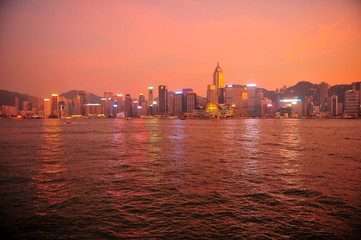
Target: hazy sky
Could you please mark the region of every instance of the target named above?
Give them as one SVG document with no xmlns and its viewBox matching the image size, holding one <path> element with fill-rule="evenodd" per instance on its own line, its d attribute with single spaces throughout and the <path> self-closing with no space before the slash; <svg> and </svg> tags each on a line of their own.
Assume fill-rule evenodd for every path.
<svg viewBox="0 0 361 240">
<path fill-rule="evenodd" d="M 74 89 L 89 91 L 102 96 L 104 91 L 118 93 L 131 93 L 134 98 L 141 92 L 146 92 L 147 86 L 169 85 L 169 90 L 177 91 L 186 88 L 192 88 L 199 94 L 205 97 L 207 84 L 212 84 L 212 75 L 218 59 L 224 71 L 224 84 L 240 84 L 255 83 L 260 87 L 273 90 L 284 85 L 291 86 L 300 81 L 310 81 L 314 83 L 327 82 L 331 85 L 361 81 L 361 1 L 355 0 L 266 0 L 192 1 L 154 0 L 150 1 L 126 0 L 46 0 L 30 1 L 24 0 L 8 1 L 2 0 L 0 4 L 0 89 L 12 90 L 44 98 L 55 92 L 59 93 Z"/>
</svg>

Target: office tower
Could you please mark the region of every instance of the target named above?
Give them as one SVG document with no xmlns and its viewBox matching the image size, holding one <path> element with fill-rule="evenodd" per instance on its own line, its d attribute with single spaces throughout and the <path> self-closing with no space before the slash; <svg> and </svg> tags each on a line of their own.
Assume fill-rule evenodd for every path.
<svg viewBox="0 0 361 240">
<path fill-rule="evenodd" d="M 224 93 L 223 72 L 222 68 L 219 66 L 219 62 L 217 62 L 217 66 L 213 74 L 213 85 L 215 85 L 218 98 L 218 102 L 216 103 L 224 103 Z"/>
<path fill-rule="evenodd" d="M 360 106 L 359 99 L 359 92 L 354 90 L 347 90 L 345 93 L 345 94 L 344 113 L 346 114 L 357 115 L 359 112 L 359 104 Z"/>
<path fill-rule="evenodd" d="M 22 104 L 22 110 L 24 111 L 28 111 L 28 105 L 29 107 L 28 101 L 23 101 Z"/>
<path fill-rule="evenodd" d="M 85 104 L 87 104 L 87 93 L 84 91 L 77 91 L 77 97 L 76 95 L 77 101 L 77 102 L 79 106 L 77 106 L 77 115 L 81 115 L 84 116 L 85 114 Z"/>
<path fill-rule="evenodd" d="M 130 95 L 131 94 L 126 94 L 125 99 L 125 114 L 128 118 L 129 117 L 133 116 L 133 101 Z"/>
<path fill-rule="evenodd" d="M 153 115 L 153 100 L 154 102 L 153 96 L 153 92 L 154 88 L 151 86 L 149 87 L 148 88 L 148 105 L 149 103 L 148 107 L 149 107 L 148 115 Z"/>
<path fill-rule="evenodd" d="M 52 94 L 51 103 L 51 115 L 55 117 L 58 117 L 58 94 Z"/>
<path fill-rule="evenodd" d="M 133 100 L 132 107 L 132 116 L 138 117 L 139 115 L 138 109 L 139 110 L 140 110 L 139 101 L 135 100 Z"/>
<path fill-rule="evenodd" d="M 44 117 L 47 118 L 51 115 L 51 103 L 50 99 L 44 99 Z"/>
<path fill-rule="evenodd" d="M 183 109 L 183 93 L 181 92 L 175 92 L 174 99 L 174 114 L 180 115 L 181 113 L 182 115 Z"/>
<path fill-rule="evenodd" d="M 169 93 L 168 98 L 169 102 L 168 100 L 168 114 L 169 114 L 173 115 L 174 113 L 174 102 L 175 96 L 174 92 L 170 92 L 172 93 Z"/>
<path fill-rule="evenodd" d="M 118 105 L 117 109 L 117 113 L 121 112 L 122 110 L 123 112 L 123 94 L 117 94 L 117 99 L 116 97 L 117 101 L 117 105 Z"/>
<path fill-rule="evenodd" d="M 142 106 L 142 103 L 145 102 L 145 98 L 144 93 L 140 93 L 139 98 L 139 102 L 138 100 L 139 106 Z"/>
<path fill-rule="evenodd" d="M 247 84 L 247 90 L 248 102 L 247 106 L 248 110 L 248 115 L 253 116 L 255 115 L 255 106 L 256 88 L 256 84 Z"/>
<path fill-rule="evenodd" d="M 187 96 L 188 92 L 193 92 L 193 89 L 189 88 L 184 88 L 186 89 L 182 89 L 183 101 L 182 105 L 183 109 L 182 110 L 183 112 L 187 112 Z"/>
<path fill-rule="evenodd" d="M 207 102 L 211 102 L 216 103 L 218 102 L 218 98 L 216 89 L 216 85 L 208 85 L 207 88 Z"/>
<path fill-rule="evenodd" d="M 328 111 L 327 101 L 328 97 L 328 87 L 329 87 L 327 83 L 323 82 L 319 85 L 319 95 L 320 107 L 320 111 L 323 112 Z"/>
<path fill-rule="evenodd" d="M 160 85 L 159 88 L 159 103 L 158 108 L 159 114 L 167 114 L 168 95 L 168 87 L 164 85 Z"/>
<path fill-rule="evenodd" d="M 187 111 L 185 112 L 189 113 L 192 113 L 196 108 L 196 93 L 195 93 L 192 91 L 188 91 L 187 96 Z"/>
<path fill-rule="evenodd" d="M 337 115 L 338 113 L 338 96 L 334 94 L 333 94 L 330 99 L 330 114 L 333 115 Z"/>
<path fill-rule="evenodd" d="M 247 113 L 247 87 L 246 87 L 242 85 L 228 85 L 224 88 L 225 96 L 225 103 L 228 104 L 237 109 L 237 114 L 240 115 L 246 115 Z"/>
</svg>

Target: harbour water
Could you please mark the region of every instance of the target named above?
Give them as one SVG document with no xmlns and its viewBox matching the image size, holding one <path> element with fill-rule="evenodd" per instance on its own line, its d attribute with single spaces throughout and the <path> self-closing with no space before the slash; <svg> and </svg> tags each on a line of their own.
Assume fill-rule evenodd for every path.
<svg viewBox="0 0 361 240">
<path fill-rule="evenodd" d="M 72 124 L 66 124 L 61 120 L 0 120 L 0 232 L 8 239 L 220 239 L 360 239 L 361 232 L 361 120 L 277 120 L 254 119 L 232 120 L 186 120 L 134 119 L 130 120 L 106 119 L 72 120 Z"/>
</svg>

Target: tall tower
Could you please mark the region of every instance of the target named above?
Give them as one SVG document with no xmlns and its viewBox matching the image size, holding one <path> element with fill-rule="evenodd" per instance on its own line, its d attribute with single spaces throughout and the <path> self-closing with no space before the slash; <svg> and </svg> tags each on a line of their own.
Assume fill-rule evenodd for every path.
<svg viewBox="0 0 361 240">
<path fill-rule="evenodd" d="M 153 115 L 153 93 L 154 87 L 150 86 L 151 87 L 148 87 L 149 92 L 148 95 L 148 104 L 149 110 L 148 115 Z"/>
<path fill-rule="evenodd" d="M 159 88 L 159 113 L 162 114 L 167 114 L 168 112 L 167 106 L 168 104 L 168 87 L 164 85 L 160 85 Z"/>
<path fill-rule="evenodd" d="M 217 66 L 213 74 L 213 85 L 217 86 L 216 87 L 216 91 L 218 98 L 218 103 L 223 103 L 224 101 L 223 94 L 224 96 L 224 87 L 223 72 L 222 68 L 219 66 L 219 62 L 217 62 Z"/>
</svg>

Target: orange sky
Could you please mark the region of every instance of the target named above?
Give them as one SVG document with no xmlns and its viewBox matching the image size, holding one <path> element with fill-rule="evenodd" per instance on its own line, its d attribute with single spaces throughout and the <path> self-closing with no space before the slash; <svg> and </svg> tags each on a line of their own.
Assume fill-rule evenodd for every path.
<svg viewBox="0 0 361 240">
<path fill-rule="evenodd" d="M 169 85 L 169 90 L 177 91 L 186 88 L 192 88 L 199 94 L 205 97 L 207 84 L 211 84 L 213 72 L 218 59 L 224 71 L 224 84 L 240 84 L 255 83 L 260 87 L 273 90 L 284 85 L 291 86 L 300 81 L 310 81 L 314 83 L 327 82 L 331 85 L 361 81 L 361 0 L 304 0 L 300 1 L 292 0 L 268 1 L 270 0 L 187 1 L 93 0 L 62 0 L 13 1 L 9 0 L 0 2 L 0 89 L 12 90 L 44 98 L 55 92 L 59 93 L 74 89 L 89 91 L 102 96 L 104 91 L 130 93 L 134 98 L 141 92 L 146 92 L 147 86 Z"/>
</svg>

